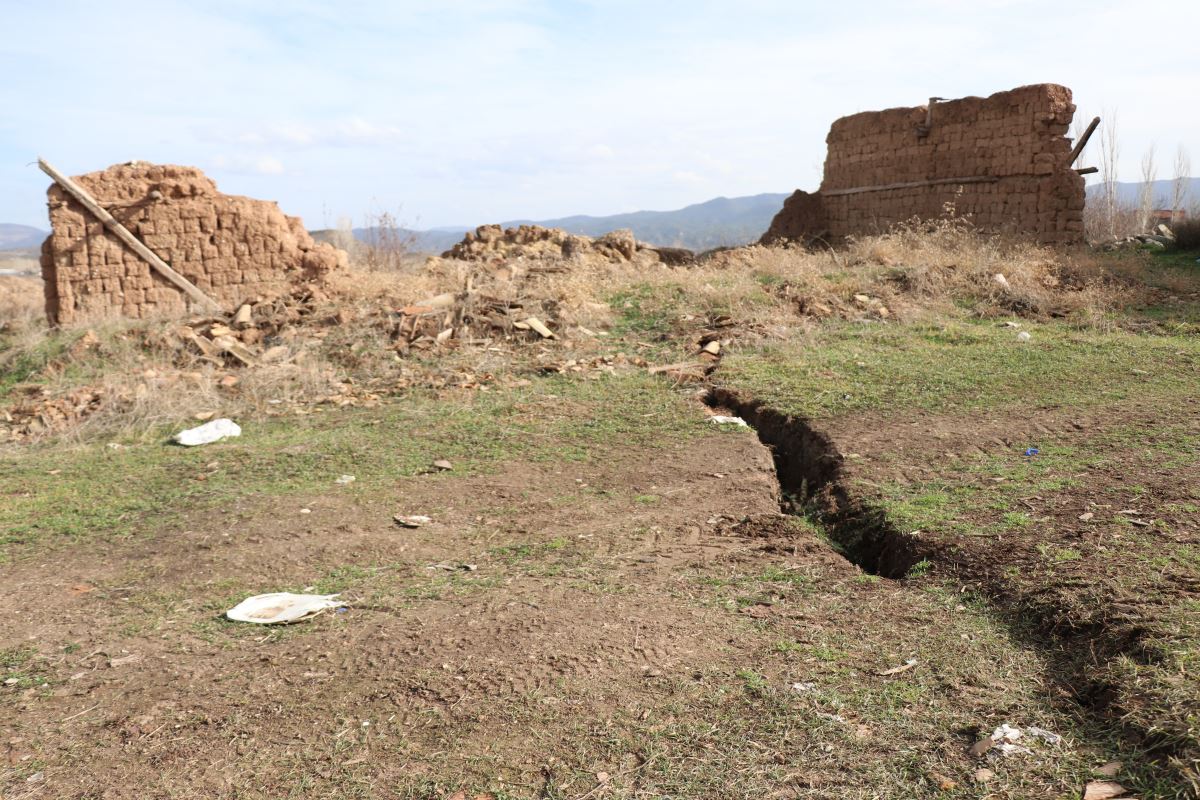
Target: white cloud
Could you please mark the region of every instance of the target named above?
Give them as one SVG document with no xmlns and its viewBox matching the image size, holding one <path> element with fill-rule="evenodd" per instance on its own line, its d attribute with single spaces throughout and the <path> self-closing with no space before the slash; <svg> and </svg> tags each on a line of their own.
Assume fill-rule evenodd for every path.
<svg viewBox="0 0 1200 800">
<path fill-rule="evenodd" d="M 162 1 L 114 0 L 106 6 L 80 4 L 64 15 L 50 4 L 8 3 L 6 25 L 29 34 L 10 38 L 0 53 L 0 71 L 22 79 L 0 83 L 0 221 L 43 221 L 45 181 L 25 164 L 40 152 L 74 174 L 133 158 L 199 165 L 221 171 L 223 188 L 278 199 L 292 212 L 314 219 L 402 205 L 430 225 L 672 207 L 709 198 L 815 186 L 819 182 L 829 124 L 854 111 L 918 104 L 931 95 L 984 94 L 1047 79 L 1072 86 L 1082 112 L 1120 108 L 1123 177 L 1134 178 L 1141 153 L 1152 140 L 1166 154 L 1181 140 L 1200 164 L 1200 106 L 1179 100 L 1200 78 L 1200 63 L 1189 48 L 1129 33 L 1129 7 L 1117 0 L 1068 0 L 1050 8 L 1033 0 L 922 0 L 910 5 L 854 0 L 830 7 L 771 0 L 662 2 L 519 0 L 298 0 L 278 9 L 248 0 Z M 1177 32 L 1200 27 L 1200 3 L 1163 0 L 1154 11 Z M 114 93 L 109 80 L 80 81 L 80 75 L 135 76 Z M 180 30 L 196 45 L 180 51 Z"/>
<path fill-rule="evenodd" d="M 265 155 L 239 154 L 232 155 L 218 154 L 211 159 L 211 166 L 216 169 L 231 174 L 272 175 L 282 175 L 286 172 L 283 163 L 276 157 Z"/>
</svg>

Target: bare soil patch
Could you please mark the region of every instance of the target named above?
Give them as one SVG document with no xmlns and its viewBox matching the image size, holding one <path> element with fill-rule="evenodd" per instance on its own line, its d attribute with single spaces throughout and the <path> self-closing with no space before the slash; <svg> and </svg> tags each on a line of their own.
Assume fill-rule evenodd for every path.
<svg viewBox="0 0 1200 800">
<path fill-rule="evenodd" d="M 1046 664 L 968 598 L 873 578 L 842 559 L 811 528 L 781 515 L 769 453 L 749 434 L 715 434 L 657 449 L 615 448 L 603 459 L 564 466 L 515 463 L 488 477 L 421 476 L 397 480 L 394 498 L 362 501 L 342 489 L 191 514 L 171 526 L 116 543 L 87 543 L 7 565 L 3 646 L 18 680 L 6 687 L 4 792 L 10 797 L 445 797 L 462 788 L 501 797 L 692 796 L 860 797 L 902 793 L 917 785 L 954 796 L 974 796 L 977 761 L 965 753 L 979 734 L 1006 722 L 1055 729 L 1065 741 L 991 764 L 996 788 L 1025 797 L 1059 797 L 1123 747 L 1120 742 L 1063 709 L 1045 678 Z M 225 622 L 219 614 L 246 593 L 308 587 L 345 593 L 351 607 L 285 628 L 266 629 Z M 412 531 L 391 522 L 397 513 L 428 513 L 435 522 Z"/>
</svg>

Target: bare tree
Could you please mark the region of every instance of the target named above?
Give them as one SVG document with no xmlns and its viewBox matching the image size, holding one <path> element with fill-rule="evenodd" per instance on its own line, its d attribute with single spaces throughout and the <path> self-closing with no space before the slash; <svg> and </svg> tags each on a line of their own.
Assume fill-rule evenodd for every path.
<svg viewBox="0 0 1200 800">
<path fill-rule="evenodd" d="M 1188 187 L 1191 168 L 1190 159 L 1182 143 L 1177 148 L 1174 164 L 1174 171 L 1172 205 L 1173 217 L 1181 214 L 1187 201 Z"/>
<path fill-rule="evenodd" d="M 1117 134 L 1117 115 L 1115 111 L 1110 114 L 1106 114 L 1106 118 L 1100 128 L 1100 171 L 1103 193 L 1105 222 L 1109 236 L 1115 237 L 1116 233 L 1118 207 L 1117 186 L 1117 172 L 1120 149 Z"/>
<path fill-rule="evenodd" d="M 1138 221 L 1138 227 L 1140 231 L 1144 232 L 1149 230 L 1155 203 L 1154 183 L 1156 178 L 1157 172 L 1155 161 L 1155 145 L 1152 143 L 1143 156 L 1141 162 L 1141 170 L 1142 182 L 1139 190 Z"/>
</svg>

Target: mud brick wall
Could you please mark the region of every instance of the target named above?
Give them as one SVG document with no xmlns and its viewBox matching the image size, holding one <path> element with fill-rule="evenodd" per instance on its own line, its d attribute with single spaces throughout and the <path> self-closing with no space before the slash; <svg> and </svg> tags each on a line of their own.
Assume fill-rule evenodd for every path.
<svg viewBox="0 0 1200 800">
<path fill-rule="evenodd" d="M 928 132 L 922 135 L 927 106 L 862 113 L 838 119 L 830 129 L 823 181 L 817 194 L 798 192 L 789 198 L 762 240 L 797 239 L 819 236 L 834 238 L 882 232 L 892 225 L 915 217 L 932 218 L 943 216 L 948 203 L 982 229 L 1031 235 L 1044 243 L 1069 243 L 1083 240 L 1084 181 L 1066 162 L 1072 145 L 1067 135 L 1075 110 L 1069 88 L 1041 83 L 981 98 L 973 97 L 935 103 Z M 916 184 L 920 186 L 884 188 L 893 184 Z M 871 191 L 841 192 L 868 187 Z"/>
<path fill-rule="evenodd" d="M 227 308 L 284 294 L 294 283 L 316 279 L 346 265 L 346 254 L 327 244 L 315 243 L 299 218 L 284 215 L 273 202 L 221 194 L 212 180 L 193 167 L 133 162 L 73 178 L 147 247 L 209 296 Z M 136 318 L 187 312 L 189 299 L 117 238 L 56 183 L 47 190 L 52 233 L 43 245 L 41 258 L 47 316 L 54 325 L 116 316 Z"/>
</svg>

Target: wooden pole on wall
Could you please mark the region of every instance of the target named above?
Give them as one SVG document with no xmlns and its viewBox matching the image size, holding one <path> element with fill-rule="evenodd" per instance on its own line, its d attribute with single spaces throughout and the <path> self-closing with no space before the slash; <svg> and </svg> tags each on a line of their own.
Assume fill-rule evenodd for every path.
<svg viewBox="0 0 1200 800">
<path fill-rule="evenodd" d="M 88 192 L 68 177 L 64 175 L 43 159 L 39 158 L 38 163 L 40 169 L 50 177 L 105 225 L 109 230 L 143 259 L 153 269 L 177 287 L 200 306 L 210 311 L 224 311 L 220 305 L 183 276 L 176 271 L 146 246 L 92 198 Z"/>
<path fill-rule="evenodd" d="M 1101 121 L 1098 115 L 1091 122 L 1078 141 L 1073 148 L 1068 158 L 1067 165 L 1069 166 L 1073 165 L 1086 145 L 1091 136 Z"/>
</svg>

